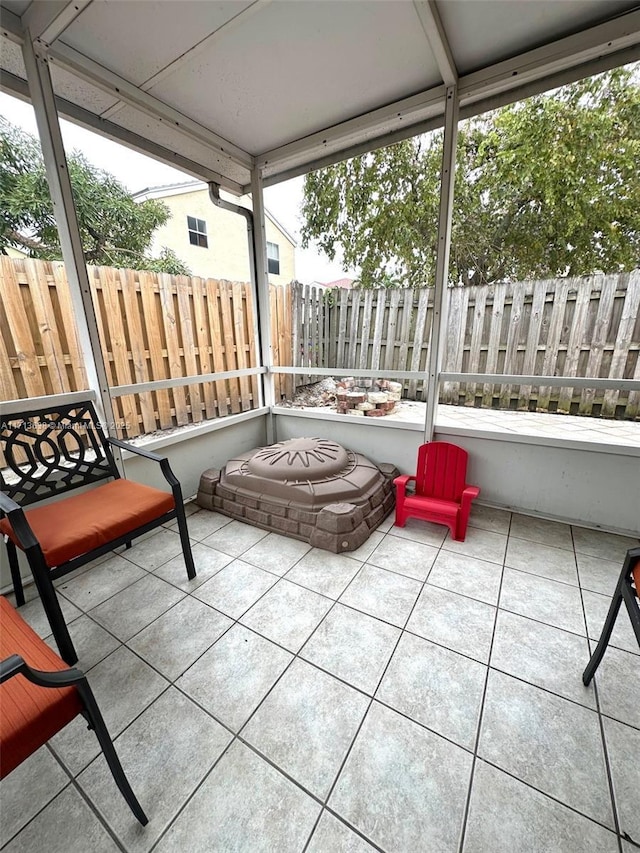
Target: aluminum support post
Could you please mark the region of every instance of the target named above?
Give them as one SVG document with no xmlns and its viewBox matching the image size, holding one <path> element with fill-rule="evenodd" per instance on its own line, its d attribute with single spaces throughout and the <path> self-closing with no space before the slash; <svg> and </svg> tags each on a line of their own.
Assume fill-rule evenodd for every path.
<svg viewBox="0 0 640 853">
<path fill-rule="evenodd" d="M 433 438 L 440 383 L 439 375 L 443 356 L 442 350 L 445 340 L 448 295 L 447 291 L 449 256 L 452 219 L 452 209 L 456 156 L 459 103 L 456 87 L 448 87 L 446 91 L 445 124 L 441 175 L 437 253 L 435 275 L 434 310 L 431 332 L 427 370 L 427 402 L 424 438 L 425 442 L 430 442 Z"/>
<path fill-rule="evenodd" d="M 115 435 L 114 415 L 106 368 L 101 348 L 96 317 L 77 219 L 68 169 L 55 103 L 55 99 L 47 57 L 36 55 L 28 30 L 22 49 L 32 104 L 34 109 L 63 257 L 89 388 L 96 392 L 96 407 L 109 435 Z M 118 450 L 115 456 L 118 467 L 122 470 L 121 454 Z"/>
<path fill-rule="evenodd" d="M 268 369 L 262 377 L 263 402 L 269 409 L 267 420 L 267 443 L 272 444 L 275 440 L 275 430 L 273 410 L 275 403 L 275 393 L 273 368 L 273 351 L 271 338 L 270 303 L 264 203 L 261 172 L 255 166 L 252 171 L 251 191 L 254 216 L 254 228 L 253 232 L 256 275 L 255 279 L 259 350 L 261 357 L 261 365 Z"/>
</svg>

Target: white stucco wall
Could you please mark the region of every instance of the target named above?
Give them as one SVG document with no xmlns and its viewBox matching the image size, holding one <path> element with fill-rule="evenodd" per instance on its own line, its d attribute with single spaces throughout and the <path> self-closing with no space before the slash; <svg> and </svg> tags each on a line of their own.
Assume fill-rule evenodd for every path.
<svg viewBox="0 0 640 853">
<path fill-rule="evenodd" d="M 453 430 L 436 430 L 435 440 L 452 441 L 469 451 L 468 482 L 481 486 L 479 502 L 527 514 L 640 537 L 640 452 L 637 448 L 604 446 L 550 439 L 543 440 L 526 437 Z M 275 417 L 277 441 L 304 436 L 320 436 L 333 439 L 368 456 L 373 462 L 392 462 L 404 473 L 414 473 L 418 448 L 424 441 L 422 428 L 405 423 L 400 428 L 376 423 L 363 425 L 357 419 L 304 417 L 283 413 L 281 409 Z"/>
</svg>

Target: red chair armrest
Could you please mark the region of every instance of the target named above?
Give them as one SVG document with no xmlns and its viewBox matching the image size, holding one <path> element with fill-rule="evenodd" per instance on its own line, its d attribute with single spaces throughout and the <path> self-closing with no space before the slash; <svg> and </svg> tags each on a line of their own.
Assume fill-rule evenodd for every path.
<svg viewBox="0 0 640 853">
<path fill-rule="evenodd" d="M 411 475 L 402 475 L 395 478 L 393 482 L 397 489 L 397 493 L 398 497 L 402 497 L 405 495 L 406 487 L 408 483 L 416 480 L 416 477 Z"/>
<path fill-rule="evenodd" d="M 466 486 L 462 493 L 461 500 L 461 506 L 465 507 L 470 506 L 472 501 L 477 498 L 480 493 L 480 488 L 476 486 Z"/>
</svg>

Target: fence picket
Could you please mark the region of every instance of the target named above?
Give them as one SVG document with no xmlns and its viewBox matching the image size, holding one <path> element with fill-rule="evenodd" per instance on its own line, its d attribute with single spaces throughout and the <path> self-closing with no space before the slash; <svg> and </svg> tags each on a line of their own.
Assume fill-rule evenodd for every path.
<svg viewBox="0 0 640 853">
<path fill-rule="evenodd" d="M 156 276 L 151 273 L 141 271 L 137 273 L 142 303 L 142 313 L 144 318 L 149 350 L 151 375 L 151 379 L 155 380 L 164 379 L 167 375 L 165 367 L 164 329 L 161 314 L 160 294 Z M 167 429 L 173 425 L 170 394 L 168 390 L 163 389 L 153 392 L 152 397 L 155 398 L 158 413 L 157 418 L 161 429 Z"/>
<path fill-rule="evenodd" d="M 222 323 L 222 328 L 224 339 L 225 369 L 230 371 L 238 369 L 236 348 L 234 336 L 233 315 L 231 304 L 231 284 L 227 281 L 220 281 L 218 289 L 221 309 Z M 229 379 L 228 384 L 231 413 L 239 413 L 241 409 L 240 393 L 238 379 Z"/>
<path fill-rule="evenodd" d="M 425 288 L 420 291 L 416 316 L 410 371 L 416 372 L 421 369 L 422 355 L 423 348 L 428 342 L 428 335 L 427 318 L 428 314 L 430 289 Z M 408 395 L 410 399 L 417 399 L 418 387 L 418 380 L 410 380 L 408 387 Z"/>
<path fill-rule="evenodd" d="M 205 299 L 204 281 L 199 277 L 191 277 L 191 289 L 193 301 L 194 319 L 194 325 L 197 344 L 198 365 L 196 372 L 202 374 L 213 373 L 213 368 L 209 338 L 209 327 Z M 204 414 L 206 418 L 214 418 L 216 414 L 215 395 L 212 381 L 205 381 L 202 386 L 204 402 Z"/>
<path fill-rule="evenodd" d="M 411 322 L 413 312 L 414 292 L 412 288 L 403 292 L 401 301 L 402 309 L 402 318 L 400 336 L 400 345 L 398 351 L 397 365 L 400 370 L 408 370 L 408 357 Z"/>
<path fill-rule="evenodd" d="M 462 372 L 469 294 L 469 288 L 457 287 L 448 289 L 448 301 L 446 339 L 446 347 L 444 361 L 447 370 L 451 372 Z M 444 403 L 458 403 L 460 391 L 460 382 L 444 382 L 441 392 L 441 398 Z"/>
<path fill-rule="evenodd" d="M 474 373 L 480 373 L 480 368 L 481 350 L 485 316 L 487 291 L 487 287 L 475 288 L 475 300 L 469 299 L 473 307 L 472 316 L 473 320 L 472 325 L 472 331 L 467 372 Z M 477 386 L 476 383 L 466 383 L 465 396 L 465 406 L 474 406 Z"/>
<path fill-rule="evenodd" d="M 489 343 L 487 352 L 486 373 L 498 373 L 498 359 L 501 336 L 501 330 L 504 312 L 506 285 L 501 283 L 493 286 L 493 303 L 491 313 L 491 321 Z M 484 383 L 483 389 L 482 408 L 492 408 L 494 386 L 490 383 Z"/>
<path fill-rule="evenodd" d="M 508 372 L 517 373 L 516 366 L 516 359 L 521 330 L 523 323 L 525 296 L 525 282 L 519 282 L 514 285 L 511 303 L 510 321 L 508 327 L 508 332 L 505 353 L 505 365 L 513 365 L 513 370 Z M 512 385 L 502 385 L 499 397 L 500 408 L 509 408 L 512 391 Z"/>
<path fill-rule="evenodd" d="M 178 314 L 174 298 L 172 277 L 165 273 L 160 273 L 158 277 L 166 346 L 169 377 L 174 378 L 179 378 L 185 375 L 180 354 Z M 189 423 L 185 386 L 174 386 L 171 391 L 173 397 L 176 421 L 178 426 Z"/>
<path fill-rule="evenodd" d="M 545 349 L 542 372 L 543 376 L 555 375 L 555 368 L 557 361 L 561 338 L 564 327 L 566 307 L 570 283 L 566 280 L 561 280 L 556 283 L 554 301 Z M 548 410 L 552 390 L 550 386 L 540 386 L 538 391 L 537 410 Z"/>
<path fill-rule="evenodd" d="M 139 383 L 147 382 L 150 378 L 147 363 L 147 356 L 144 345 L 143 320 L 139 310 L 138 295 L 135 284 L 135 273 L 131 270 L 119 270 L 120 283 L 126 307 L 126 320 L 129 332 L 133 373 L 133 381 Z M 156 419 L 151 392 L 143 392 L 138 395 L 142 420 L 142 431 L 146 433 L 153 432 L 156 428 Z M 128 436 L 132 438 L 132 433 L 128 432 Z M 138 435 L 141 429 L 138 424 Z"/>
<path fill-rule="evenodd" d="M 56 322 L 45 268 L 33 260 L 25 259 L 24 267 L 30 292 L 44 357 L 52 394 L 64 393 L 70 390 L 67 378 L 63 352 Z"/>
<path fill-rule="evenodd" d="M 634 328 L 637 320 L 640 303 L 640 271 L 636 270 L 629 275 L 623 309 L 616 337 L 615 347 L 609 373 L 610 377 L 620 378 L 624 377 Z M 620 392 L 616 389 L 612 389 L 605 392 L 602 407 L 602 416 L 611 417 L 615 416 L 617 404 Z M 634 282 L 636 286 L 630 286 Z"/>
<path fill-rule="evenodd" d="M 349 291 L 345 289 L 340 289 L 340 295 L 337 307 L 339 312 L 338 333 L 336 356 L 336 367 L 349 370 L 349 366 L 346 362 L 345 358 L 346 336 L 348 317 Z"/>
<path fill-rule="evenodd" d="M 546 295 L 546 286 L 535 288 L 534 290 L 530 316 L 522 371 L 523 375 L 530 375 L 535 374 L 536 366 L 536 360 L 543 318 Z M 528 410 L 532 391 L 532 385 L 521 385 L 517 408 L 521 410 Z"/>
<path fill-rule="evenodd" d="M 60 311 L 60 328 L 66 344 L 65 348 L 69 360 L 71 377 L 69 385 L 71 391 L 88 389 L 88 383 L 85 366 L 81 354 L 81 350 L 68 281 L 67 281 L 64 264 L 60 262 L 50 262 L 50 266 Z"/>
<path fill-rule="evenodd" d="M 351 302 L 351 313 L 349 329 L 349 349 L 347 362 L 350 369 L 355 369 L 358 364 L 358 346 L 359 340 L 358 329 L 360 314 L 360 308 L 361 294 L 359 290 L 352 291 Z"/>
<path fill-rule="evenodd" d="M 237 369 L 245 369 L 250 366 L 248 359 L 248 344 L 245 326 L 246 313 L 244 308 L 242 286 L 239 282 L 233 282 L 231 288 L 233 310 L 234 330 Z M 239 378 L 240 394 L 240 403 L 242 411 L 252 409 L 250 380 L 249 376 L 243 376 Z"/>
<path fill-rule="evenodd" d="M 221 292 L 221 283 L 212 279 L 206 279 L 205 286 L 207 301 L 207 312 L 211 331 L 213 371 L 217 373 L 223 372 L 227 369 L 224 352 L 224 337 L 220 320 L 222 299 Z M 218 413 L 221 417 L 228 414 L 230 402 L 228 395 L 228 385 L 226 380 L 217 380 L 214 384 Z"/>
<path fill-rule="evenodd" d="M 585 279 L 573 279 L 573 285 L 577 290 L 575 309 L 570 331 L 564 367 L 562 372 L 562 376 L 577 376 L 578 363 L 589 311 L 593 279 L 590 277 Z M 569 413 L 573 395 L 573 386 L 566 386 L 559 390 L 557 407 L 559 412 Z"/>
<path fill-rule="evenodd" d="M 619 277 L 615 276 L 605 276 L 601 286 L 599 302 L 593 331 L 591 336 L 589 354 L 586 372 L 586 376 L 600 377 L 600 373 L 616 292 L 618 285 Z M 592 414 L 596 393 L 594 389 L 583 389 L 581 396 L 578 409 L 579 414 Z"/>
<path fill-rule="evenodd" d="M 371 323 L 373 311 L 373 290 L 367 290 L 364 295 L 363 314 L 361 337 L 360 359 L 357 365 L 359 369 L 366 369 L 369 364 L 369 351 Z"/>
<path fill-rule="evenodd" d="M 198 375 L 198 366 L 196 356 L 196 342 L 194 334 L 192 314 L 190 278 L 183 276 L 176 276 L 175 281 L 178 312 L 177 316 L 181 347 L 183 354 L 185 375 Z M 196 422 L 202 421 L 202 401 L 200 384 L 186 386 L 186 393 L 191 413 L 191 421 Z"/>
<path fill-rule="evenodd" d="M 392 370 L 396 363 L 395 357 L 396 353 L 395 347 L 399 305 L 402 292 L 398 288 L 391 291 L 389 303 L 388 316 L 388 320 L 385 327 L 385 343 L 384 370 Z"/>
<path fill-rule="evenodd" d="M 102 320 L 105 332 L 108 336 L 109 346 L 111 353 L 112 373 L 115 385 L 126 385 L 131 384 L 133 380 L 129 360 L 129 355 L 123 317 L 119 297 L 119 282 L 116 269 L 101 267 L 98 272 L 103 283 L 102 294 L 104 309 Z M 132 393 L 117 397 L 124 421 L 123 430 L 128 438 L 140 434 L 136 398 Z"/>
<path fill-rule="evenodd" d="M 3 292 L 3 300 L 7 316 L 7 329 L 8 339 L 12 340 L 20 374 L 27 396 L 41 396 L 47 393 L 39 363 L 35 344 L 34 335 L 29 325 L 29 313 L 25 308 L 18 279 L 16 266 L 9 257 L 2 256 Z"/>
<path fill-rule="evenodd" d="M 382 344 L 386 307 L 387 291 L 379 290 L 376 294 L 376 298 L 374 298 L 374 311 L 375 317 L 374 324 L 373 347 L 371 362 L 371 367 L 374 374 L 380 369 L 381 356 L 382 352 Z"/>
</svg>

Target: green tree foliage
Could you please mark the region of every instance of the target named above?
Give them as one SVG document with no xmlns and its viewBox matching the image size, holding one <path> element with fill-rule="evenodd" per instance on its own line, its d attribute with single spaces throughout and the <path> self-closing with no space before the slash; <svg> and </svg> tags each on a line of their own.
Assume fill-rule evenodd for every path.
<svg viewBox="0 0 640 853">
<path fill-rule="evenodd" d="M 494 281 L 622 271 L 640 266 L 640 90 L 637 69 L 620 69 L 523 101 L 461 124 L 458 141 L 449 281 L 459 284 L 482 284 Z M 431 285 L 435 266 L 442 131 L 425 136 L 417 137 L 308 175 L 305 182 L 303 206 L 303 247 L 313 239 L 332 260 L 340 246 L 345 268 L 360 266 L 362 287 Z"/>
<path fill-rule="evenodd" d="M 189 274 L 189 270 L 170 249 L 163 249 L 159 258 L 149 258 L 147 254 L 154 230 L 169 220 L 169 209 L 160 201 L 148 200 L 138 205 L 114 176 L 94 166 L 80 152 L 72 152 L 68 158 L 68 165 L 86 263 L 91 264 Z M 51 260 L 62 258 L 56 224 L 40 146 L 36 139 L 0 117 L 0 252 L 5 253 L 8 246 L 20 249 L 32 257 Z"/>
</svg>

